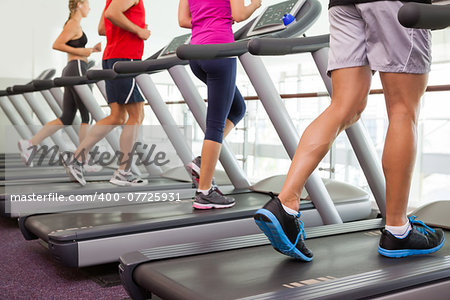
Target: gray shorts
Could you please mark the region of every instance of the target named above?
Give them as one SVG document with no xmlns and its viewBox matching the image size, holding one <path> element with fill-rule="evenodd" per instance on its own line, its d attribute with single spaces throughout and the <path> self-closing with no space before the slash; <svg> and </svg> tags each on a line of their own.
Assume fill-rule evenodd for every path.
<svg viewBox="0 0 450 300">
<path fill-rule="evenodd" d="M 373 71 L 400 73 L 422 74 L 430 72 L 431 56 L 431 30 L 405 28 L 398 22 L 397 15 L 399 8 L 404 4 L 399 1 L 378 1 L 351 5 L 334 6 L 329 9 L 330 35 L 330 48 L 328 66 L 328 74 L 337 69 L 369 65 Z"/>
</svg>

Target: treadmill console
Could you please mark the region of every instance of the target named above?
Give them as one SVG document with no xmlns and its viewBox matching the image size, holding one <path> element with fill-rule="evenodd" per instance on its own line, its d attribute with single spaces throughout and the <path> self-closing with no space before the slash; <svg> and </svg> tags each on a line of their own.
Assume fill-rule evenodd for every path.
<svg viewBox="0 0 450 300">
<path fill-rule="evenodd" d="M 305 0 L 290 0 L 272 5 L 265 8 L 263 12 L 259 15 L 255 21 L 246 36 L 252 36 L 259 35 L 280 30 L 284 29 L 286 27 L 283 23 L 282 19 L 285 14 L 290 14 L 294 16 L 296 15 L 305 2 Z"/>
<path fill-rule="evenodd" d="M 175 37 L 161 52 L 158 57 L 159 58 L 164 58 L 176 55 L 176 51 L 178 47 L 184 44 L 188 44 L 190 42 L 191 34 L 189 33 L 190 34 L 186 34 L 179 36 Z"/>
</svg>

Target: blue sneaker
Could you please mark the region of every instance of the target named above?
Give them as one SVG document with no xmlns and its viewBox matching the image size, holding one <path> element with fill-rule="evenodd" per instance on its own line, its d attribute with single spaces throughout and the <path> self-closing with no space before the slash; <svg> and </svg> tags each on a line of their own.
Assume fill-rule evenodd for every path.
<svg viewBox="0 0 450 300">
<path fill-rule="evenodd" d="M 383 228 L 378 250 L 381 255 L 392 258 L 399 258 L 414 255 L 420 255 L 433 253 L 441 249 L 445 241 L 444 232 L 440 229 L 435 228 L 435 229 L 429 227 L 419 220 L 416 220 L 416 216 L 411 216 L 409 219 L 412 229 L 407 236 L 401 239 L 396 237 L 387 230 Z"/>
<path fill-rule="evenodd" d="M 254 219 L 259 228 L 263 231 L 270 241 L 274 249 L 283 254 L 303 261 L 311 261 L 313 258 L 313 254 L 306 246 L 304 242 L 306 236 L 303 223 L 300 219 L 300 212 L 295 216 L 288 214 L 284 209 L 278 197 L 273 197 L 263 208 L 258 210 L 254 215 Z"/>
</svg>

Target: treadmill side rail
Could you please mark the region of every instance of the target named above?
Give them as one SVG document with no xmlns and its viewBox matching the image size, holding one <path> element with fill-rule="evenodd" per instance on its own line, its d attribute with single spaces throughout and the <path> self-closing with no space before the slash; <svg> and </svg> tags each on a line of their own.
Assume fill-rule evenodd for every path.
<svg viewBox="0 0 450 300">
<path fill-rule="evenodd" d="M 38 239 L 38 236 L 37 236 L 27 229 L 26 222 L 26 221 L 29 216 L 24 216 L 26 217 L 20 217 L 18 220 L 18 222 L 19 228 L 21 232 L 25 239 L 26 240 L 33 240 Z"/>
<path fill-rule="evenodd" d="M 79 267 L 78 242 L 74 241 L 70 243 L 59 243 L 52 241 L 48 241 L 48 248 L 52 256 L 59 262 L 69 267 Z"/>
<path fill-rule="evenodd" d="M 147 257 L 143 255 L 139 252 L 135 252 L 124 255 L 120 258 L 119 271 L 120 278 L 123 286 L 130 297 L 135 300 L 138 299 L 147 299 L 151 298 L 151 293 L 141 287 L 134 282 L 133 277 L 133 273 L 137 266 L 147 261 Z"/>
</svg>

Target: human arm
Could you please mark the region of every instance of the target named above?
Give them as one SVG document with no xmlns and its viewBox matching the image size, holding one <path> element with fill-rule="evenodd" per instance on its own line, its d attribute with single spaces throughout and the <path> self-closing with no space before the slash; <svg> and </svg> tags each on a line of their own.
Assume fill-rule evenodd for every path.
<svg viewBox="0 0 450 300">
<path fill-rule="evenodd" d="M 105 11 L 103 11 L 103 12 L 100 19 L 98 27 L 98 33 L 100 36 L 104 36 L 106 35 L 105 30 L 104 17 L 105 19 Z"/>
<path fill-rule="evenodd" d="M 146 28 L 142 28 L 130 21 L 124 14 L 127 10 L 133 6 L 138 4 L 140 0 L 112 0 L 111 4 L 107 8 L 104 13 L 105 18 L 109 20 L 112 24 L 132 33 L 136 34 L 137 36 L 143 40 L 147 40 L 152 32 Z"/>
<path fill-rule="evenodd" d="M 62 32 L 57 38 L 53 44 L 53 49 L 68 53 L 69 54 L 80 56 L 88 57 L 94 52 L 99 52 L 98 44 L 93 48 L 75 48 L 68 45 L 66 43 L 75 38 L 79 34 L 80 30 L 79 24 L 72 20 L 69 20 L 64 27 Z M 101 52 L 101 45 L 100 50 Z"/>
<path fill-rule="evenodd" d="M 178 15 L 179 26 L 183 28 L 192 28 L 192 24 L 191 23 L 192 19 L 188 2 L 188 0 L 180 0 L 179 4 Z"/>
<path fill-rule="evenodd" d="M 241 22 L 246 20 L 252 15 L 254 11 L 260 7 L 261 5 L 262 0 L 251 0 L 251 3 L 245 7 L 244 0 L 230 0 L 232 15 L 234 21 L 237 22 Z"/>
</svg>

